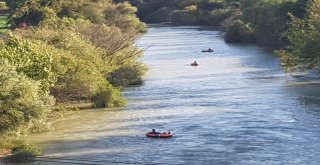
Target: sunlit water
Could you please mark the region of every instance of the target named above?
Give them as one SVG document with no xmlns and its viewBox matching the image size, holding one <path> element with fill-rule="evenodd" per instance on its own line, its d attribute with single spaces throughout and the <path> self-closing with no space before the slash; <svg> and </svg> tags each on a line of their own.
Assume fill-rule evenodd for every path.
<svg viewBox="0 0 320 165">
<path fill-rule="evenodd" d="M 315 80 L 296 79 L 285 73 L 281 69 L 278 58 L 271 53 L 257 46 L 226 44 L 223 40 L 223 33 L 206 28 L 189 27 L 149 26 L 149 32 L 139 40 L 138 46 L 145 49 L 145 57 L 141 60 L 150 67 L 143 86 L 126 89 L 125 94 L 129 101 L 128 107 L 118 109 L 109 109 L 81 111 L 54 124 L 55 131 L 28 136 L 26 141 L 40 144 L 45 147 L 44 158 L 39 158 L 35 164 L 186 164 L 318 164 L 320 160 L 320 92 L 319 83 Z M 171 130 L 175 136 L 169 139 L 154 139 L 145 137 L 145 133 L 153 128 L 164 131 Z M 215 49 L 215 53 L 201 53 L 202 49 L 210 48 Z M 196 67 L 189 66 L 195 60 L 201 64 Z"/>
</svg>

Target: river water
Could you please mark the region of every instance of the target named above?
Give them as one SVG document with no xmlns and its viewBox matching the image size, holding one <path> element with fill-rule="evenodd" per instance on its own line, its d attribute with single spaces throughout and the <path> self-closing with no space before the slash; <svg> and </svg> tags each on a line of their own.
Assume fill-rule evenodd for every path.
<svg viewBox="0 0 320 165">
<path fill-rule="evenodd" d="M 44 157 L 39 158 L 33 164 L 211 164 L 318 164 L 320 160 L 320 83 L 316 80 L 300 78 L 294 78 L 281 69 L 278 58 L 271 53 L 254 45 L 228 44 L 224 42 L 222 33 L 206 27 L 178 27 L 150 25 L 149 30 L 138 42 L 138 46 L 145 49 L 145 55 L 141 60 L 151 68 L 145 78 L 145 82 L 143 86 L 125 89 L 125 94 L 129 101 L 127 108 L 90 110 L 78 112 L 59 121 L 54 124 L 55 131 L 32 135 L 26 138 L 27 142 L 42 144 L 45 148 Z M 153 128 L 163 131 L 170 130 L 175 136 L 169 139 L 154 139 L 145 137 L 145 133 Z M 201 53 L 202 49 L 210 48 L 216 50 L 212 53 Z M 189 65 L 195 60 L 200 64 L 197 68 Z"/>
</svg>

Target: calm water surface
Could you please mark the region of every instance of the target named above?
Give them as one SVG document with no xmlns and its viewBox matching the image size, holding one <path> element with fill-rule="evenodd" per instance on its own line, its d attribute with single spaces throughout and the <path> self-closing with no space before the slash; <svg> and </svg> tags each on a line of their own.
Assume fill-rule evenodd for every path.
<svg viewBox="0 0 320 165">
<path fill-rule="evenodd" d="M 150 67 L 143 86 L 126 89 L 125 94 L 130 102 L 126 108 L 106 110 L 107 109 L 81 111 L 54 124 L 56 130 L 40 134 L 35 134 L 26 138 L 28 142 L 42 144 L 45 148 L 45 155 L 33 164 L 211 164 L 318 164 L 320 160 L 320 84 L 317 80 L 301 79 L 296 79 L 287 74 L 280 68 L 278 58 L 262 48 L 250 45 L 234 45 L 225 43 L 221 32 L 201 27 L 184 27 L 154 26 L 150 25 L 148 33 L 141 38 L 138 42 L 139 47 L 145 48 L 145 57 L 141 60 Z M 164 131 L 170 130 L 176 135 L 170 139 L 153 139 L 145 137 L 145 133 L 153 128 Z M 201 53 L 202 49 L 210 48 L 215 49 L 215 53 Z M 189 65 L 195 60 L 200 64 L 197 68 Z"/>
</svg>

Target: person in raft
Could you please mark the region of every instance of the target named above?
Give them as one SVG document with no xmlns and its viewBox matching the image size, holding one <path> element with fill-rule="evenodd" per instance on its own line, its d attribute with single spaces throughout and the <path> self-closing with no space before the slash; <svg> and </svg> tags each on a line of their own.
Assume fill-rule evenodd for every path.
<svg viewBox="0 0 320 165">
<path fill-rule="evenodd" d="M 158 131 L 157 133 L 155 129 L 152 129 L 152 133 L 155 134 L 159 134 Z"/>
<path fill-rule="evenodd" d="M 195 61 L 191 64 L 193 65 L 197 65 L 199 64 Z"/>
<path fill-rule="evenodd" d="M 171 132 L 169 131 L 165 132 L 161 133 L 163 134 L 171 134 Z"/>
</svg>

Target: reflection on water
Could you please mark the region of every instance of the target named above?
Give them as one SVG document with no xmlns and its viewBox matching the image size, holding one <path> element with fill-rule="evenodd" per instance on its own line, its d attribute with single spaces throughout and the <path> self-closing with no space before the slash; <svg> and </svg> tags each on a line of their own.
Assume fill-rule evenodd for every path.
<svg viewBox="0 0 320 165">
<path fill-rule="evenodd" d="M 138 45 L 143 48 L 147 48 L 143 60 L 150 68 L 144 86 L 125 89 L 125 94 L 129 101 L 129 105 L 123 108 L 108 110 L 103 109 L 78 112 L 55 123 L 55 131 L 32 135 L 26 138 L 27 141 L 44 145 L 46 149 L 44 157 L 32 164 L 176 164 L 317 164 L 320 160 L 318 153 L 320 153 L 320 122 L 319 84 L 315 81 L 301 81 L 283 73 L 279 65 L 278 59 L 268 52 L 253 45 L 232 45 L 224 43 L 221 32 L 195 27 L 150 26 L 148 33 L 139 41 Z M 169 130 L 176 135 L 170 139 L 154 139 L 146 138 L 144 134 L 153 128 L 164 131 Z M 209 48 L 215 49 L 215 53 L 201 53 L 201 50 Z M 201 65 L 191 68 L 190 63 L 196 60 Z"/>
</svg>

